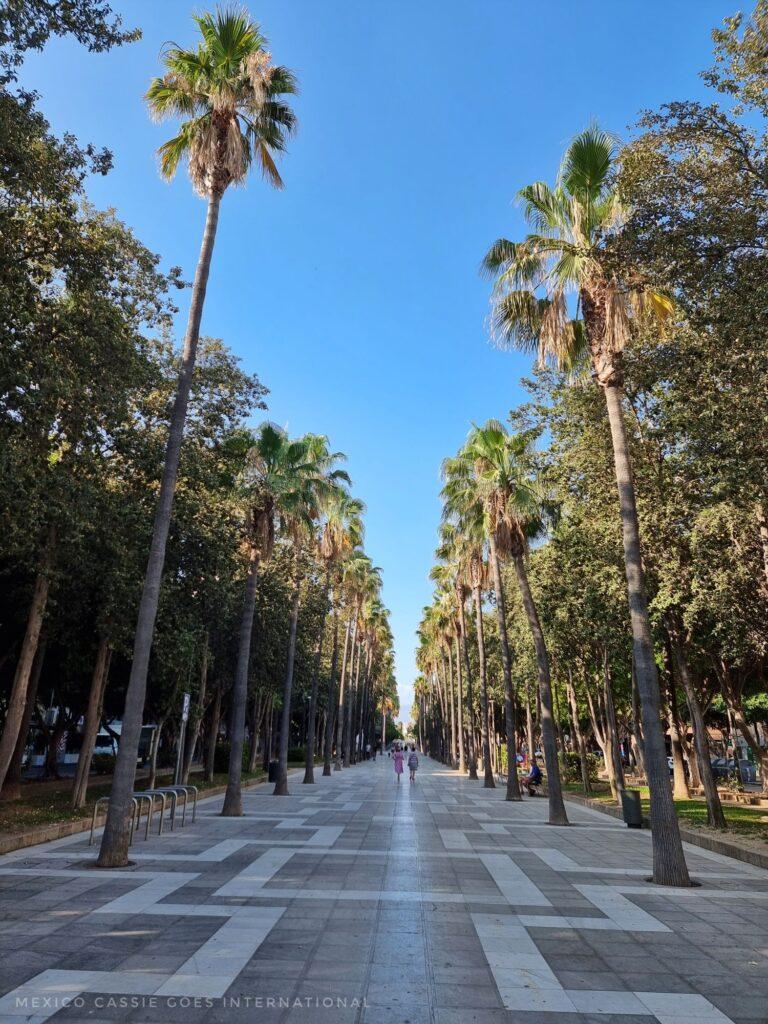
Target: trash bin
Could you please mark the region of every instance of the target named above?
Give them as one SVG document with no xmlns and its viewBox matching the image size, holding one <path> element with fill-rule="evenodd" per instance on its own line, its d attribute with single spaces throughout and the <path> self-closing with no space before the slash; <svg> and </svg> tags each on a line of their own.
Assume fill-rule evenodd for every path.
<svg viewBox="0 0 768 1024">
<path fill-rule="evenodd" d="M 279 760 L 270 760 L 268 767 L 268 782 L 273 783 L 277 782 L 278 778 L 279 764 Z"/>
<path fill-rule="evenodd" d="M 639 790 L 622 790 L 621 795 L 622 810 L 624 820 L 629 828 L 642 828 L 642 810 Z"/>
</svg>

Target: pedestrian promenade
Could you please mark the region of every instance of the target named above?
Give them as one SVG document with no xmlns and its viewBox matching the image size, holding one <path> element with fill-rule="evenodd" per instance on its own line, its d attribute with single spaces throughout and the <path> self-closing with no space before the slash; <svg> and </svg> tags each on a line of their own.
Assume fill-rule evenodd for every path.
<svg viewBox="0 0 768 1024">
<path fill-rule="evenodd" d="M 473 1024 L 766 1024 L 768 1020 L 768 873 L 694 847 L 686 851 L 700 888 L 662 889 L 649 884 L 650 836 L 589 809 L 569 804 L 570 829 L 548 827 L 545 799 L 506 804 L 502 788 L 490 791 L 423 757 L 416 783 L 396 782 L 389 759 L 377 759 L 304 786 L 293 777 L 290 797 L 275 798 L 267 785 L 246 792 L 242 819 L 219 818 L 221 797 L 200 802 L 196 823 L 133 843 L 129 870 L 99 871 L 92 867 L 96 852 L 82 835 L 0 857 L 0 1023 L 105 1021 L 186 1022 Z"/>
</svg>

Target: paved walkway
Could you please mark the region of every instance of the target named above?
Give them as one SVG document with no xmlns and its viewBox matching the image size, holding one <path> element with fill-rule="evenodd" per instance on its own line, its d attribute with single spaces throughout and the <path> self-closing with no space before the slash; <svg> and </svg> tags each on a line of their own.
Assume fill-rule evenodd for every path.
<svg viewBox="0 0 768 1024">
<path fill-rule="evenodd" d="M 586 808 L 569 806 L 573 828 L 547 827 L 545 800 L 506 804 L 501 790 L 488 791 L 425 759 L 416 784 L 395 783 L 390 761 L 378 759 L 305 787 L 293 778 L 290 798 L 274 798 L 266 786 L 248 792 L 245 818 L 218 818 L 221 797 L 201 803 L 195 824 L 134 843 L 132 870 L 94 871 L 86 837 L 77 836 L 0 858 L 0 1022 L 84 1021 L 213 1022 L 411 1024 L 728 1024 L 768 1023 L 768 873 L 691 847 L 688 862 L 703 886 L 693 890 L 660 890 L 645 881 L 650 865 L 650 837 Z"/>
</svg>

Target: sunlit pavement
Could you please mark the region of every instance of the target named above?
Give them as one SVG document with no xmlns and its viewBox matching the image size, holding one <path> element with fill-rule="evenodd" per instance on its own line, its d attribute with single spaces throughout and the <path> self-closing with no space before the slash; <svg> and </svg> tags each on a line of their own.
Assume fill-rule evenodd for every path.
<svg viewBox="0 0 768 1024">
<path fill-rule="evenodd" d="M 545 799 L 505 804 L 501 787 L 491 792 L 424 758 L 415 783 L 397 782 L 387 757 L 321 778 L 311 788 L 291 779 L 291 797 L 275 798 L 267 785 L 247 792 L 242 819 L 219 818 L 220 797 L 201 802 L 196 823 L 134 842 L 131 870 L 94 871 L 94 850 L 82 835 L 1 857 L 0 1022 L 129 1020 L 133 1021 L 380 1022 L 411 1024 L 611 1024 L 694 1024 L 765 1024 L 768 1019 L 768 873 L 693 847 L 686 854 L 701 888 L 663 891 L 645 881 L 650 869 L 650 836 L 586 808 L 570 805 L 571 829 L 547 826 Z"/>
</svg>

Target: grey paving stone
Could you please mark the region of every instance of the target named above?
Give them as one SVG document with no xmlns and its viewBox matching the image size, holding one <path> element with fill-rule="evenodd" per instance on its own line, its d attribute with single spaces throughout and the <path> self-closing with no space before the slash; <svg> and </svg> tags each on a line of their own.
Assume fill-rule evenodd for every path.
<svg viewBox="0 0 768 1024">
<path fill-rule="evenodd" d="M 573 808 L 575 827 L 555 830 L 546 827 L 546 801 L 507 804 L 500 789 L 489 791 L 425 762 L 416 787 L 395 787 L 388 761 L 347 769 L 276 802 L 265 789 L 247 792 L 245 818 L 220 820 L 214 803 L 202 805 L 196 825 L 136 844 L 136 870 L 119 875 L 96 875 L 86 866 L 93 858 L 83 841 L 49 849 L 66 855 L 49 858 L 46 850 L 30 851 L 23 860 L 0 860 L 0 991 L 9 991 L 46 970 L 104 970 L 114 991 L 140 983 L 150 973 L 182 985 L 206 989 L 225 968 L 228 997 L 280 996 L 320 1000 L 317 1005 L 237 1006 L 215 999 L 207 1006 L 179 1007 L 164 999 L 128 1012 L 99 1009 L 87 994 L 83 1007 L 59 1011 L 56 1020 L 142 1020 L 148 1024 L 274 1022 L 379 1024 L 461 1024 L 656 1024 L 652 1014 L 569 1013 L 567 992 L 591 994 L 581 1005 L 611 1005 L 611 993 L 662 993 L 673 1006 L 675 997 L 699 994 L 738 1024 L 768 1024 L 768 902 L 755 897 L 768 892 L 768 874 L 743 876 L 723 863 L 692 854 L 692 865 L 703 876 L 704 888 L 683 897 L 645 885 L 641 877 L 600 871 L 604 868 L 649 869 L 650 843 L 580 808 Z M 179 886 L 140 906 L 142 888 L 148 881 L 179 876 Z M 540 992 L 558 991 L 563 1012 L 552 1012 L 546 999 L 533 1009 L 505 1009 L 504 1004 L 521 1006 Z M 491 876 L 481 853 L 509 858 L 509 884 Z M 322 998 L 349 1000 L 366 995 L 367 1007 L 322 1006 Z M 226 924 L 240 913 L 253 914 L 248 927 L 226 933 Z M 606 912 L 592 887 L 623 900 Z M 1 868 L 23 864 L 38 874 L 4 875 Z M 313 828 L 337 828 L 315 845 Z M 734 894 L 726 900 L 707 894 L 725 888 Z M 240 877 L 234 888 L 231 896 L 218 892 Z"/>
</svg>

